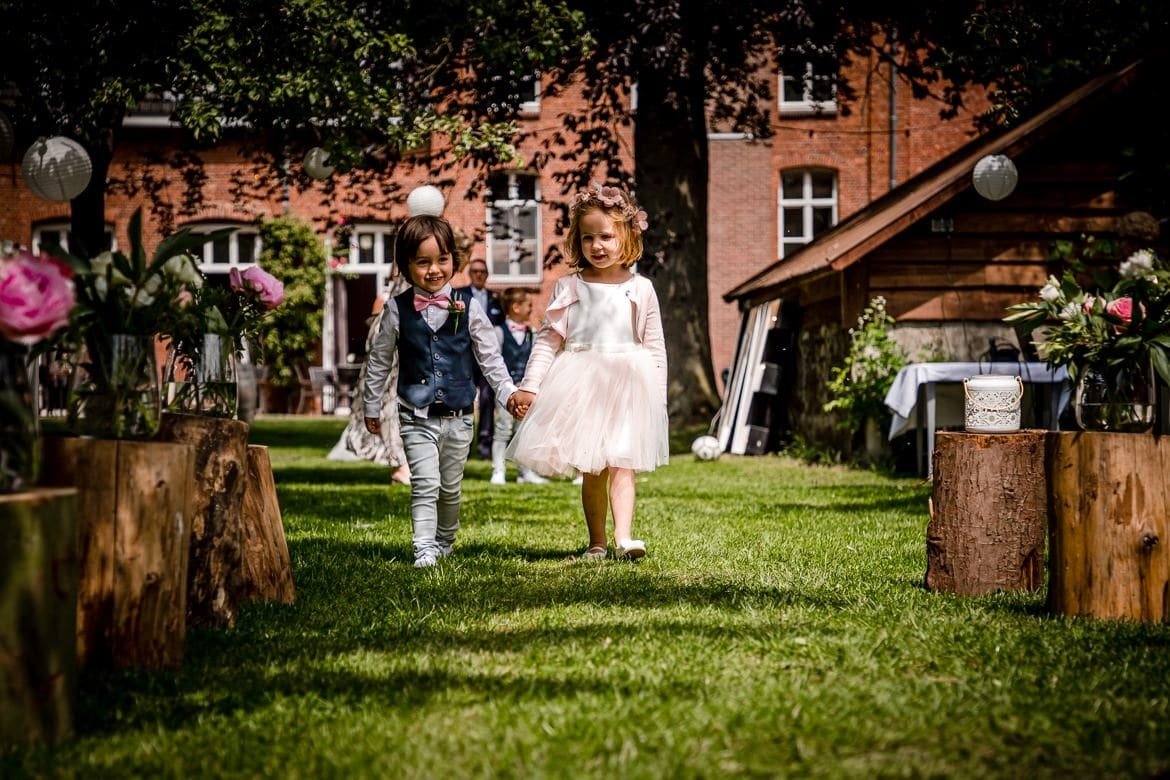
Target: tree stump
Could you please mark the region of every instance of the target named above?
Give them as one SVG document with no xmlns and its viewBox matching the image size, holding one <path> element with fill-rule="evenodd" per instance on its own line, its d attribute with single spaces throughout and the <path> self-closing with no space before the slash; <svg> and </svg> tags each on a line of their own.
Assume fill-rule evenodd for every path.
<svg viewBox="0 0 1170 780">
<path fill-rule="evenodd" d="M 78 566 L 77 522 L 77 490 L 73 488 L 38 488 L 25 492 L 0 495 L 0 747 L 40 743 L 55 743 L 72 736 L 77 674 L 77 588 Z"/>
<path fill-rule="evenodd" d="M 287 545 L 267 446 L 247 445 L 247 478 L 242 511 L 244 546 L 243 566 L 244 576 L 242 599 L 276 601 L 287 604 L 295 601 L 295 588 Z"/>
<path fill-rule="evenodd" d="M 929 590 L 964 595 L 982 595 L 998 591 L 1033 590 L 1041 588 L 1047 516 L 1047 487 L 1045 467 L 1045 430 L 992 434 L 941 432 L 936 435 L 930 520 L 927 530 L 927 565 L 925 583 Z"/>
<path fill-rule="evenodd" d="M 1053 434 L 1049 451 L 1051 504 L 1050 533 L 1051 544 L 1048 608 L 1056 614 L 1154 622 L 1170 622 L 1167 594 L 1170 589 L 1170 439 L 1146 434 L 1082 432 Z"/>
<path fill-rule="evenodd" d="M 241 517 L 247 470 L 247 441 L 249 426 L 241 421 L 192 415 L 163 413 L 158 440 L 188 444 L 195 450 L 194 510 L 191 534 L 187 598 L 187 618 L 190 625 L 218 627 L 234 626 L 243 582 L 242 559 L 243 534 Z"/>
<path fill-rule="evenodd" d="M 78 487 L 79 580 L 77 606 L 77 654 L 80 668 L 90 664 L 150 668 L 180 666 L 185 636 L 186 579 L 193 494 L 191 487 L 195 454 L 189 446 L 146 441 L 124 441 L 65 437 L 45 437 L 41 481 L 50 485 Z"/>
</svg>

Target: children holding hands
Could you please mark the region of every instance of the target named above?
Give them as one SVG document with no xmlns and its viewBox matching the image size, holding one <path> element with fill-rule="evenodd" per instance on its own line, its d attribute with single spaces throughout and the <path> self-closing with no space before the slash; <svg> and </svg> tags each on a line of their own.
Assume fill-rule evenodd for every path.
<svg viewBox="0 0 1170 780">
<path fill-rule="evenodd" d="M 380 328 L 370 347 L 363 396 L 366 430 L 379 435 L 382 392 L 389 375 L 396 350 L 399 358 L 398 395 L 400 430 L 411 474 L 411 510 L 414 564 L 418 569 L 434 566 L 441 557 L 451 554 L 460 522 L 461 484 L 474 433 L 473 416 L 476 391 L 472 362 L 477 363 L 499 399 L 507 399 L 509 409 L 513 408 L 516 387 L 501 356 L 498 336 L 486 312 L 467 290 L 452 291 L 450 281 L 456 270 L 454 230 L 443 217 L 421 215 L 408 218 L 394 236 L 394 261 L 412 286 L 386 302 Z"/>
</svg>

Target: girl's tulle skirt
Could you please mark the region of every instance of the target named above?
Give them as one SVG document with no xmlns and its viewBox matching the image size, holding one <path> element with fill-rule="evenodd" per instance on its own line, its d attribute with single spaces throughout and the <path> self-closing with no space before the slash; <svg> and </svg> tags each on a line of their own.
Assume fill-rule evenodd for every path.
<svg viewBox="0 0 1170 780">
<path fill-rule="evenodd" d="M 637 346 L 623 351 L 563 350 L 552 363 L 524 420 L 520 422 L 506 452 L 506 457 L 545 476 L 572 476 L 575 472 L 596 473 L 609 466 L 648 472 L 668 462 L 669 449 L 667 409 L 650 353 Z"/>
</svg>

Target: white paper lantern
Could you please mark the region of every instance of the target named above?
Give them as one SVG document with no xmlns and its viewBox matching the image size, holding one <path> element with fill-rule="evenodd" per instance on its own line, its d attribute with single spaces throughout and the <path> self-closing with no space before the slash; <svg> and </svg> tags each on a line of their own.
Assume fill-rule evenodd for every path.
<svg viewBox="0 0 1170 780">
<path fill-rule="evenodd" d="M 0 112 L 0 159 L 6 159 L 12 151 L 15 140 L 15 132 L 11 120 L 4 113 Z"/>
<path fill-rule="evenodd" d="M 416 188 L 409 193 L 406 202 L 409 216 L 427 215 L 434 216 L 441 216 L 445 206 L 445 200 L 440 190 L 432 185 L 423 185 Z"/>
<path fill-rule="evenodd" d="M 325 164 L 329 156 L 328 151 L 320 147 L 314 146 L 307 151 L 303 159 L 303 168 L 308 176 L 314 179 L 321 180 L 327 179 L 334 171 L 336 167 Z"/>
<path fill-rule="evenodd" d="M 973 184 L 976 191 L 985 198 L 995 201 L 1001 200 L 1011 194 L 1015 188 L 1018 181 L 1018 172 L 1012 160 L 1004 155 L 987 155 L 978 161 L 973 170 Z"/>
<path fill-rule="evenodd" d="M 54 136 L 34 143 L 25 154 L 22 163 L 22 176 L 27 186 L 38 196 L 49 200 L 66 201 L 73 199 L 86 189 L 92 176 L 92 163 L 87 152 L 77 141 L 61 136 Z"/>
<path fill-rule="evenodd" d="M 704 435 L 695 439 L 691 447 L 693 453 L 698 459 L 706 461 L 717 459 L 722 451 L 719 441 L 716 437 L 709 435 Z"/>
</svg>

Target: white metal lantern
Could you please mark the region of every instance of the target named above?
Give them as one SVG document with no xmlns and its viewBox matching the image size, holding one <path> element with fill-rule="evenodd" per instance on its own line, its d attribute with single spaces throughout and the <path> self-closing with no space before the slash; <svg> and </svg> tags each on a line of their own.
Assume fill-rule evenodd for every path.
<svg viewBox="0 0 1170 780">
<path fill-rule="evenodd" d="M 26 185 L 38 196 L 49 200 L 68 201 L 80 195 L 87 187 L 92 176 L 92 161 L 83 146 L 74 140 L 61 136 L 40 139 L 31 146 L 24 156 L 21 171 Z"/>
<path fill-rule="evenodd" d="M 973 170 L 973 184 L 976 191 L 985 198 L 995 201 L 1003 199 L 1012 193 L 1018 181 L 1018 172 L 1012 160 L 1004 155 L 987 155 L 980 159 L 976 164 Z"/>
<path fill-rule="evenodd" d="M 445 206 L 445 200 L 440 190 L 432 185 L 422 185 L 412 190 L 408 195 L 406 202 L 409 216 L 427 215 L 434 216 L 441 216 Z"/>
<path fill-rule="evenodd" d="M 320 147 L 314 146 L 307 151 L 303 159 L 303 168 L 309 177 L 319 180 L 327 179 L 334 171 L 336 167 L 325 164 L 329 156 L 328 151 Z"/>
<path fill-rule="evenodd" d="M 6 159 L 12 151 L 15 140 L 15 132 L 11 120 L 2 112 L 0 112 L 0 159 Z"/>
</svg>

